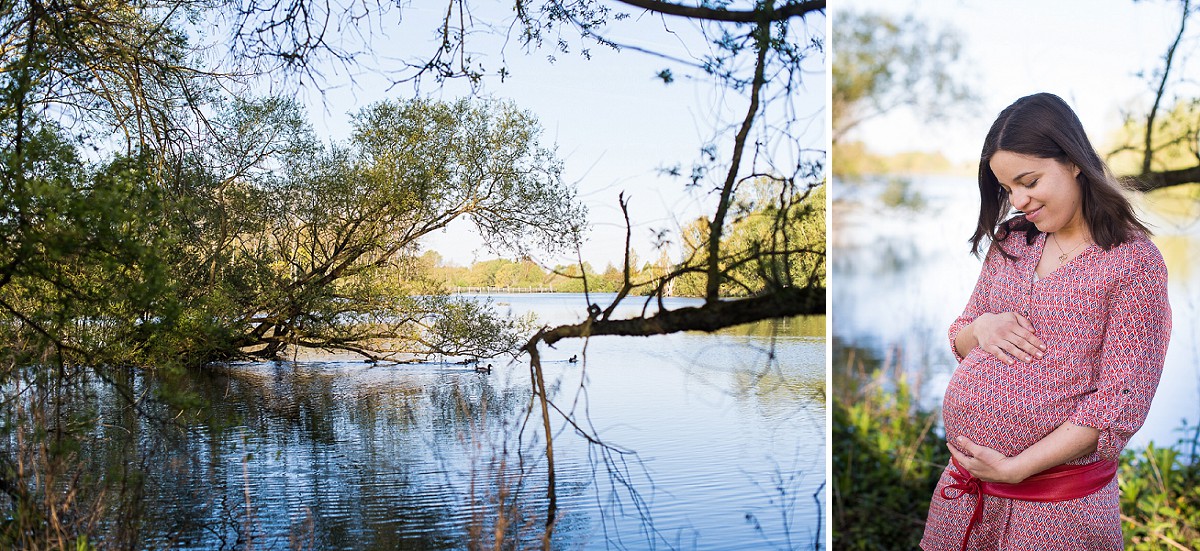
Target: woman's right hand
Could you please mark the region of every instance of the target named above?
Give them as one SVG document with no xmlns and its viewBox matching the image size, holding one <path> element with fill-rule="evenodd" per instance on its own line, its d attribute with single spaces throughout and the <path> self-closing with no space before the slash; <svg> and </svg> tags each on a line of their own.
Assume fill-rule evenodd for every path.
<svg viewBox="0 0 1200 551">
<path fill-rule="evenodd" d="M 1010 366 L 1018 358 L 1029 363 L 1034 357 L 1042 358 L 1047 347 L 1034 333 L 1034 328 L 1027 318 L 1016 312 L 1005 312 L 1001 313 L 984 313 L 974 320 L 968 327 L 978 347 Z"/>
</svg>

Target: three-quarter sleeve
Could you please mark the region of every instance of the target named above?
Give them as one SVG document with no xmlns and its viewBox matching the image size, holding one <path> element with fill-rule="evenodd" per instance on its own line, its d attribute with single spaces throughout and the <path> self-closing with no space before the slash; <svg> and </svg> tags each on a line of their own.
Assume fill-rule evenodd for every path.
<svg viewBox="0 0 1200 551">
<path fill-rule="evenodd" d="M 955 339 L 959 332 L 982 314 L 988 312 L 989 298 L 993 288 L 993 282 L 998 262 L 1002 261 L 1003 258 L 993 245 L 986 256 L 982 266 L 980 274 L 975 287 L 963 311 L 949 327 L 948 334 L 950 349 L 954 355 L 957 362 L 962 362 L 964 357 L 959 354 L 955 346 Z"/>
<path fill-rule="evenodd" d="M 1094 428 L 1100 431 L 1096 453 L 1103 459 L 1116 459 L 1129 440 L 1145 421 L 1163 369 L 1171 325 L 1171 315 L 1167 292 L 1167 272 L 1160 253 L 1151 246 L 1122 266 L 1123 272 L 1110 300 L 1103 342 L 1101 346 L 1095 390 L 1080 402 L 1070 420 L 1075 424 Z"/>
</svg>

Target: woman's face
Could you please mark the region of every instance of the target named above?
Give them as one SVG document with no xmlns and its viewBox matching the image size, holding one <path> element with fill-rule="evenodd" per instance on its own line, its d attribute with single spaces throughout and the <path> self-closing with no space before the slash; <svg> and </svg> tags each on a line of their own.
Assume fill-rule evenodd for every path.
<svg viewBox="0 0 1200 551">
<path fill-rule="evenodd" d="M 1041 231 L 1048 233 L 1063 231 L 1070 234 L 1086 228 L 1082 212 L 1082 194 L 1077 178 L 1081 170 L 1072 163 L 1065 163 L 1054 159 L 1025 155 L 1001 150 L 992 155 L 989 165 L 1001 186 L 1008 192 L 1010 203 Z"/>
</svg>

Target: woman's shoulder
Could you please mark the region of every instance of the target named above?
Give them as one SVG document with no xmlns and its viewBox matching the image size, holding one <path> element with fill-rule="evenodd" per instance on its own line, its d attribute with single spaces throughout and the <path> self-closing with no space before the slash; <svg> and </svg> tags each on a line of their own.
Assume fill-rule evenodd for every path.
<svg viewBox="0 0 1200 551">
<path fill-rule="evenodd" d="M 1109 250 L 1106 255 L 1108 263 L 1124 273 L 1135 273 L 1166 274 L 1165 262 L 1160 251 L 1147 234 L 1140 231 L 1134 231 L 1128 239 Z"/>
<path fill-rule="evenodd" d="M 1162 257 L 1161 253 L 1150 237 L 1143 232 L 1139 231 L 1135 231 L 1123 242 L 1114 247 L 1112 251 L 1124 257 L 1137 258 L 1162 262 Z"/>
</svg>

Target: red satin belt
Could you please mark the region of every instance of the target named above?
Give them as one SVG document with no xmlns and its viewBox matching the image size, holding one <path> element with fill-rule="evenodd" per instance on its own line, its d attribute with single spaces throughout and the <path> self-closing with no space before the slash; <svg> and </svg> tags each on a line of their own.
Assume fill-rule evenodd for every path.
<svg viewBox="0 0 1200 551">
<path fill-rule="evenodd" d="M 1060 465 L 1048 469 L 1017 483 L 984 482 L 972 475 L 952 458 L 953 464 L 958 471 L 946 470 L 955 481 L 941 489 L 941 496 L 946 499 L 956 499 L 968 494 L 977 496 L 971 520 L 963 537 L 961 549 L 965 551 L 973 527 L 983 517 L 983 497 L 987 495 L 1004 498 L 1038 502 L 1054 502 L 1075 499 L 1089 495 L 1105 487 L 1117 472 L 1118 460 L 1098 461 L 1083 465 Z M 948 490 L 959 490 L 958 495 L 950 496 Z"/>
</svg>

